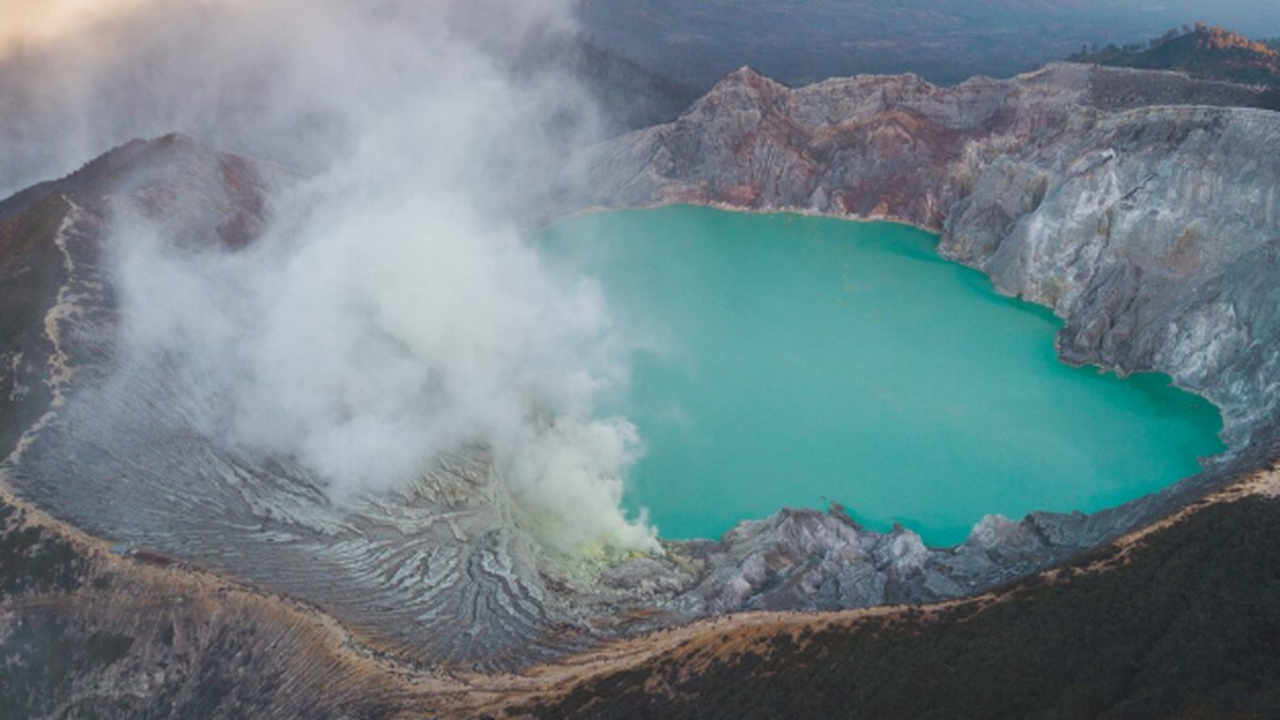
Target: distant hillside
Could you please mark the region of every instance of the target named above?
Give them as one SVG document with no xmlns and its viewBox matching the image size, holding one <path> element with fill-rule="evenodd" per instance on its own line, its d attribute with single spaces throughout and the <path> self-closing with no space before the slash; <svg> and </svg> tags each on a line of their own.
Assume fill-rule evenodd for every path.
<svg viewBox="0 0 1280 720">
<path fill-rule="evenodd" d="M 1195 76 L 1244 83 L 1280 86 L 1280 40 L 1255 41 L 1225 29 L 1197 23 L 1195 27 L 1181 31 L 1173 30 L 1161 37 L 1144 44 L 1087 49 L 1072 56 L 1070 60 L 1118 67 L 1183 71 Z"/>
<path fill-rule="evenodd" d="M 576 42 L 550 48 L 548 52 L 567 70 L 581 80 L 605 112 L 611 122 L 623 129 L 634 129 L 672 120 L 702 94 L 693 87 L 618 56 L 585 39 L 580 39 Z"/>
<path fill-rule="evenodd" d="M 1169 26 L 1196 18 L 1241 30 L 1256 38 L 1280 35 L 1280 13 L 1258 0 L 1163 0 L 1158 4 L 1145 0 L 913 0 L 698 0 L 580 0 L 579 13 L 585 29 L 602 48 L 680 81 L 706 89 L 728 73 L 746 64 L 791 86 L 835 76 L 912 72 L 936 83 L 955 84 L 977 74 L 1003 78 L 1067 56 L 1085 43 L 1122 44 L 1157 35 Z"/>
</svg>

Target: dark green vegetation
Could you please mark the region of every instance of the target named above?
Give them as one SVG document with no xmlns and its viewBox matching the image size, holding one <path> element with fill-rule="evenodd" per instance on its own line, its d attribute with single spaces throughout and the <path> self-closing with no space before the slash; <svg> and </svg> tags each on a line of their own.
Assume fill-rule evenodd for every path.
<svg viewBox="0 0 1280 720">
<path fill-rule="evenodd" d="M 51 350 L 44 335 L 43 318 L 56 301 L 58 290 L 66 278 L 61 255 L 53 240 L 61 225 L 69 206 L 61 196 L 49 196 L 34 202 L 22 212 L 6 217 L 0 204 L 0 358 L 4 366 L 0 374 L 0 458 L 7 457 L 14 449 L 21 435 L 46 412 L 51 398 L 50 390 L 42 380 L 44 365 Z"/>
<path fill-rule="evenodd" d="M 915 72 L 936 83 L 956 83 L 976 74 L 1006 77 L 1066 55 L 1089 43 L 1130 43 L 1196 17 L 1237 27 L 1262 37 L 1280 33 L 1278 16 L 1254 0 L 1222 0 L 1209 6 L 1194 0 L 1176 0 L 1155 4 L 1139 0 L 1054 2 L 1050 0 L 898 0 L 891 2 L 864 0 L 705 0 L 696 3 L 673 0 L 586 0 L 582 12 L 585 23 L 599 45 L 683 81 L 706 86 L 744 64 L 792 85 L 829 77 L 869 73 Z"/>
<path fill-rule="evenodd" d="M 121 590 L 135 593 L 128 608 L 123 600 L 94 602 L 81 598 L 44 600 L 13 614 L 0 648 L 0 719 L 38 718 L 255 718 L 278 717 L 319 718 L 395 718 L 398 700 L 378 678 L 361 678 L 318 648 L 307 627 L 290 622 L 287 617 L 258 614 L 233 602 L 214 606 L 179 596 L 165 598 L 147 597 L 147 586 L 123 586 Z"/>
<path fill-rule="evenodd" d="M 37 630 L 23 618 L 7 622 L 0 646 L 0 655 L 6 659 L 0 666 L 0 718 L 19 718 L 38 708 L 47 709 L 47 701 L 57 695 L 60 685 L 69 683 L 74 675 L 122 658 L 132 644 L 130 639 L 108 633 L 97 633 L 85 643 L 50 644 L 48 634 Z M 21 606 L 28 597 L 44 596 L 44 602 L 55 602 L 82 586 L 90 563 L 64 540 L 43 528 L 26 523 L 25 510 L 0 502 L 0 607 Z M 50 682 L 54 678 L 63 678 L 66 683 Z"/>
<path fill-rule="evenodd" d="M 975 603 L 940 612 L 932 619 L 919 611 L 840 628 L 761 637 L 747 649 L 717 653 L 717 638 L 575 689 L 560 704 L 535 710 L 539 718 L 1269 718 L 1280 717 L 1280 500 L 1255 498 L 1210 506 L 1151 538 L 1124 562 L 1114 548 L 1098 551 L 1083 562 L 1117 560 L 1112 569 L 1074 576 L 1068 571 L 1020 582 L 1005 599 L 983 606 Z"/>
<path fill-rule="evenodd" d="M 89 565 L 68 543 L 42 529 L 24 523 L 24 511 L 9 504 L 0 503 L 0 601 L 30 592 L 69 592 L 80 586 Z"/>
<path fill-rule="evenodd" d="M 1280 86 L 1280 54 L 1275 47 L 1275 41 L 1265 42 L 1254 41 L 1225 29 L 1198 23 L 1194 28 L 1175 29 L 1147 43 L 1084 49 L 1069 58 L 1073 61 L 1132 68 L 1183 71 L 1196 77 L 1244 83 Z"/>
</svg>

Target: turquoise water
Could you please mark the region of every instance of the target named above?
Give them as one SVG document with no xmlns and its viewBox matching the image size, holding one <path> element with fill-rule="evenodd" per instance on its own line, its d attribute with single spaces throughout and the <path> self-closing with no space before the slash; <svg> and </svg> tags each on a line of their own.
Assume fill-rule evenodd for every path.
<svg viewBox="0 0 1280 720">
<path fill-rule="evenodd" d="M 1095 511 L 1152 492 L 1198 470 L 1197 458 L 1220 452 L 1220 415 L 1209 402 L 1173 388 L 1166 376 L 1136 376 L 1126 380 L 1059 363 L 1052 342 L 1060 323 L 1046 310 L 997 295 L 982 274 L 936 257 L 936 236 L 906 226 L 781 215 L 751 215 L 682 206 L 654 210 L 617 212 L 579 217 L 555 226 L 538 239 L 553 261 L 600 279 L 615 315 L 633 334 L 654 339 L 651 349 L 638 354 L 631 388 L 613 409 L 637 424 L 648 450 L 628 480 L 627 503 L 633 511 L 645 506 L 664 538 L 717 537 L 741 520 L 765 517 L 784 507 L 820 507 L 837 500 L 871 528 L 888 529 L 896 521 L 916 530 L 933 546 L 962 542 L 973 524 L 991 512 L 1017 518 L 1032 510 Z"/>
</svg>

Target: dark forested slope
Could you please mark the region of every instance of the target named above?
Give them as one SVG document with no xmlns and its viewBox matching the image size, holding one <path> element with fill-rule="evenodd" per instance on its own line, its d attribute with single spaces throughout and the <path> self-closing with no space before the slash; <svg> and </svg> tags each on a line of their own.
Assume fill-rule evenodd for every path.
<svg viewBox="0 0 1280 720">
<path fill-rule="evenodd" d="M 1272 43 L 1255 41 L 1225 29 L 1200 23 L 1182 33 L 1174 30 L 1148 43 L 1118 47 L 1113 45 L 1078 53 L 1070 58 L 1076 61 L 1089 62 L 1115 67 L 1125 67 L 1141 69 L 1181 71 L 1196 77 L 1242 83 L 1280 86 L 1280 55 Z"/>
</svg>

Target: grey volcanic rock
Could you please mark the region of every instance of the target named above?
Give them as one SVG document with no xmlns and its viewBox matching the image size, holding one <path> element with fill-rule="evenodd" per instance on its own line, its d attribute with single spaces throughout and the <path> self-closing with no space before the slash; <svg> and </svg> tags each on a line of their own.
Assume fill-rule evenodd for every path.
<svg viewBox="0 0 1280 720">
<path fill-rule="evenodd" d="M 1027 143 L 1041 144 L 1072 135 L 1102 109 L 1142 107 L 1155 97 L 1179 104 L 1263 103 L 1262 91 L 1194 80 L 1174 73 L 1146 73 L 1060 64 L 1007 81 L 976 78 L 955 87 L 936 87 L 913 75 L 845 77 L 791 90 L 745 67 L 729 76 L 674 122 L 629 134 L 595 149 L 583 161 L 592 186 L 569 204 L 629 206 L 671 202 L 719 203 L 750 209 L 793 209 L 846 216 L 898 219 L 938 230 L 958 198 L 967 194 L 974 158 L 1002 155 Z"/>
<path fill-rule="evenodd" d="M 836 504 L 826 515 L 806 510 L 786 510 L 767 520 L 744 523 L 729 533 L 708 553 L 707 564 L 711 568 L 695 591 L 704 598 L 707 612 L 720 613 L 744 609 L 761 610 L 812 610 L 836 607 L 856 607 L 943 595 L 924 588 L 929 554 L 917 534 L 900 528 L 887 535 L 865 532 Z"/>
<path fill-rule="evenodd" d="M 989 134 L 988 124 L 995 122 L 1003 126 L 1015 120 L 1003 111 L 1014 86 L 978 80 L 950 90 L 940 90 L 913 76 L 853 78 L 791 90 L 745 68 L 731 75 L 675 122 L 631 134 L 601 148 L 587 160 L 594 183 L 594 204 L 624 206 L 671 202 L 713 202 L 754 209 L 801 208 L 817 212 L 866 217 L 894 216 L 932 227 L 941 222 L 945 186 L 936 179 L 937 168 L 958 162 L 968 138 L 976 133 Z M 1058 119 L 1075 97 L 1061 99 L 1063 107 L 1045 109 Z M 1077 94 L 1085 90 L 1082 76 Z"/>
</svg>

